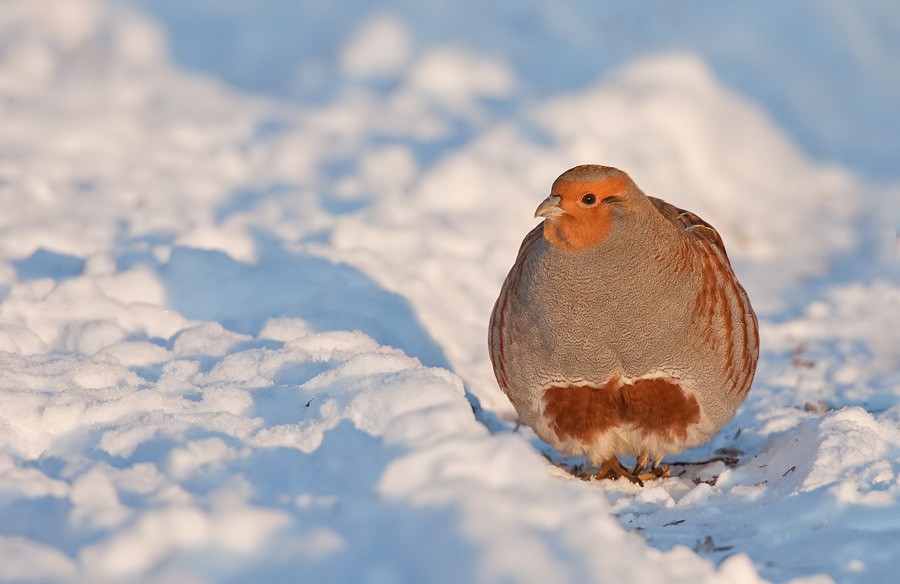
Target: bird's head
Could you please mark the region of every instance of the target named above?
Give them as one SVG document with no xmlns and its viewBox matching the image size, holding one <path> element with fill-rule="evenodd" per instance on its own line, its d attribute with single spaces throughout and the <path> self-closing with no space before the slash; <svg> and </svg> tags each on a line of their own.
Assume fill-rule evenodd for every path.
<svg viewBox="0 0 900 584">
<path fill-rule="evenodd" d="M 556 179 L 551 188 L 551 194 L 540 204 L 535 212 L 535 217 L 544 218 L 544 236 L 552 246 L 568 251 L 575 251 L 595 246 L 610 234 L 615 217 L 633 207 L 637 189 L 630 177 L 624 172 L 615 168 L 597 165 L 581 165 L 568 170 Z"/>
</svg>

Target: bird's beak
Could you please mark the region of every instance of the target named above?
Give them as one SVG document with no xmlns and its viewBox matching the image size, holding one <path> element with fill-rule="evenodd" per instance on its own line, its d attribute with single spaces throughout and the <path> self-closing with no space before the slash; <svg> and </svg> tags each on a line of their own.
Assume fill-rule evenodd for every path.
<svg viewBox="0 0 900 584">
<path fill-rule="evenodd" d="M 553 218 L 567 213 L 560 207 L 561 197 L 557 195 L 549 195 L 537 208 L 534 215 L 535 218 Z"/>
</svg>

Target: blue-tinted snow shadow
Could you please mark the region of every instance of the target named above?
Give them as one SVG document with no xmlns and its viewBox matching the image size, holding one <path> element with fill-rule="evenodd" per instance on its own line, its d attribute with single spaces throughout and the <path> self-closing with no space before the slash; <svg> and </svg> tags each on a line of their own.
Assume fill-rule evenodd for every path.
<svg viewBox="0 0 900 584">
<path fill-rule="evenodd" d="M 14 268 L 20 281 L 27 281 L 47 278 L 58 281 L 79 276 L 83 273 L 86 264 L 85 260 L 79 257 L 49 250 L 42 248 L 38 248 L 29 257 L 9 262 Z M 8 284 L 0 285 L 0 302 L 7 298 L 10 288 Z"/>
<path fill-rule="evenodd" d="M 321 444 L 311 453 L 292 448 L 258 448 L 247 456 L 224 462 L 220 466 L 203 469 L 182 483 L 182 487 L 194 494 L 205 495 L 223 487 L 232 477 L 239 476 L 252 487 L 251 504 L 286 512 L 292 520 L 251 557 L 223 556 L 203 568 L 216 582 L 344 582 L 367 581 L 416 582 L 475 582 L 478 559 L 483 552 L 474 546 L 460 527 L 459 511 L 451 506 L 420 506 L 402 497 L 393 498 L 379 494 L 379 483 L 388 467 L 406 452 L 401 446 L 387 444 L 345 420 L 323 433 Z M 141 460 L 137 451 L 130 461 Z M 219 435 L 228 443 L 229 437 Z"/>
<path fill-rule="evenodd" d="M 224 487 L 245 484 L 251 488 L 248 503 L 258 508 L 275 509 L 288 515 L 290 521 L 252 554 L 226 554 L 210 548 L 185 561 L 216 582 L 344 582 L 367 581 L 413 582 L 475 582 L 479 559 L 485 553 L 470 541 L 463 528 L 459 510 L 452 506 L 422 506 L 402 496 L 393 497 L 379 493 L 379 484 L 389 466 L 408 452 L 402 446 L 386 443 L 346 419 L 323 433 L 321 444 L 311 452 L 285 447 L 244 449 L 244 442 L 226 434 L 197 428 L 188 430 L 182 438 L 162 434 L 144 441 L 127 457 L 110 456 L 100 449 L 91 450 L 95 458 L 123 470 L 146 462 L 164 468 L 174 450 L 189 441 L 217 437 L 233 448 L 245 450 L 245 455 L 197 468 L 188 476 L 179 477 L 179 487 L 202 500 Z M 7 537 L 16 536 L 46 543 L 76 559 L 86 546 L 110 537 L 109 529 L 88 530 L 67 520 L 73 508 L 70 499 L 47 496 L 0 505 L 0 533 Z M 159 506 L 154 496 L 120 489 L 121 503 L 141 512 Z M 51 456 L 36 461 L 32 464 L 52 478 L 71 481 L 64 460 Z M 91 438 L 98 441 L 104 430 L 97 428 Z"/>
<path fill-rule="evenodd" d="M 179 247 L 174 249 L 170 261 L 159 269 L 168 294 L 168 304 L 190 319 L 220 322 L 226 329 L 257 336 L 269 318 L 298 316 L 316 332 L 359 330 L 382 344 L 398 348 L 429 366 L 449 368 L 449 364 L 442 350 L 425 329 L 406 299 L 399 295 L 385 290 L 369 277 L 351 266 L 284 249 L 279 242 L 258 235 L 257 240 L 258 259 L 254 264 L 242 263 L 219 251 Z"/>
<path fill-rule="evenodd" d="M 236 464 L 266 504 L 289 501 L 283 508 L 293 515 L 294 521 L 288 531 L 268 544 L 266 556 L 242 573 L 232 575 L 232 581 L 289 581 L 302 574 L 301 580 L 313 582 L 389 581 L 396 582 L 475 582 L 479 556 L 483 553 L 461 532 L 459 512 L 451 506 L 420 506 L 401 499 L 378 495 L 378 484 L 387 467 L 403 453 L 398 447 L 386 445 L 345 420 L 324 434 L 322 444 L 310 455 L 291 449 L 260 450 L 250 459 Z M 306 549 L 297 549 L 297 540 L 305 542 Z"/>
<path fill-rule="evenodd" d="M 60 280 L 81 275 L 85 267 L 85 260 L 80 257 L 39 248 L 28 257 L 10 262 L 16 269 L 19 279 L 24 281 L 45 278 Z"/>
<path fill-rule="evenodd" d="M 406 299 L 382 288 L 373 280 L 352 266 L 285 250 L 277 240 L 257 235 L 258 262 L 252 264 L 242 263 L 219 251 L 180 247 L 174 248 L 170 261 L 158 269 L 168 294 L 168 304 L 190 319 L 218 322 L 230 330 L 257 336 L 269 318 L 286 317 L 301 317 L 314 332 L 359 330 L 381 344 L 398 348 L 429 366 L 453 370 L 442 349 L 429 334 Z M 477 397 L 467 388 L 466 395 L 476 419 L 492 432 L 508 431 L 509 424 L 482 407 Z M 150 261 L 146 257 L 129 261 Z M 286 372 L 288 379 L 294 374 Z"/>
</svg>

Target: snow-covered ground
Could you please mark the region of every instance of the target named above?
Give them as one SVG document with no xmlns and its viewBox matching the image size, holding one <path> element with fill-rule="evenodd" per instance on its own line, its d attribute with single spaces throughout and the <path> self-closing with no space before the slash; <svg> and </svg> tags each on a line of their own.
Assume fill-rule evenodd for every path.
<svg viewBox="0 0 900 584">
<path fill-rule="evenodd" d="M 0 7 L 0 580 L 15 582 L 758 582 L 887 582 L 895 578 L 900 550 L 900 80 L 900 11 L 892 1 L 754 3 L 733 10 L 708 0 L 679 3 L 398 2 L 393 4 L 208 1 L 5 0 Z M 623 481 L 583 482 L 569 474 L 581 461 L 561 458 L 522 427 L 492 378 L 486 348 L 487 316 L 536 206 L 560 171 L 588 161 L 626 169 L 646 191 L 696 212 L 719 228 L 760 317 L 763 353 L 754 389 L 738 416 L 708 445 L 676 457 L 672 477 L 639 488 Z"/>
</svg>

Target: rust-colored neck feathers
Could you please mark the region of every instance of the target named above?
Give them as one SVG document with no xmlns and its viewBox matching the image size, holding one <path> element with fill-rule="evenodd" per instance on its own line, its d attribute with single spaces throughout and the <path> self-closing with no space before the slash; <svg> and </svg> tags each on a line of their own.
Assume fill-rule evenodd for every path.
<svg viewBox="0 0 900 584">
<path fill-rule="evenodd" d="M 559 207 L 565 212 L 546 219 L 544 223 L 544 236 L 551 245 L 565 251 L 577 251 L 594 247 L 606 238 L 612 228 L 614 206 L 630 206 L 629 194 L 632 181 L 628 175 L 614 168 L 591 165 L 585 165 L 571 169 L 559 177 L 554 183 L 551 189 L 551 195 L 560 196 Z"/>
</svg>

